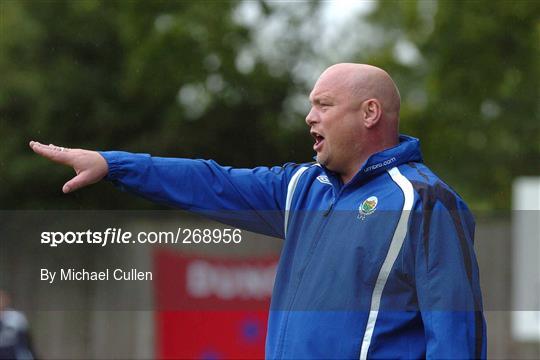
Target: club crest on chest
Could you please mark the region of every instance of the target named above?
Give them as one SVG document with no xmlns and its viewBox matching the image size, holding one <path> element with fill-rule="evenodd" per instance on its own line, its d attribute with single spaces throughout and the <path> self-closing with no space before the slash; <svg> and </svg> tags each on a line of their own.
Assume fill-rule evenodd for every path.
<svg viewBox="0 0 540 360">
<path fill-rule="evenodd" d="M 358 215 L 358 219 L 363 220 L 367 217 L 366 216 L 370 215 L 375 212 L 376 209 L 378 204 L 378 198 L 375 196 L 370 196 L 370 197 L 364 200 L 361 204 L 358 209 L 359 213 Z"/>
</svg>

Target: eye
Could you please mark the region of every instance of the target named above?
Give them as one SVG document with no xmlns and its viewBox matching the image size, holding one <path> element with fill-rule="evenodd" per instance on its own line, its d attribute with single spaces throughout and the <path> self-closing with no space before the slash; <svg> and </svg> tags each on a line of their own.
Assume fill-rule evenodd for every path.
<svg viewBox="0 0 540 360">
<path fill-rule="evenodd" d="M 321 110 L 324 111 L 328 109 L 331 105 L 327 103 L 322 103 L 319 105 Z"/>
</svg>

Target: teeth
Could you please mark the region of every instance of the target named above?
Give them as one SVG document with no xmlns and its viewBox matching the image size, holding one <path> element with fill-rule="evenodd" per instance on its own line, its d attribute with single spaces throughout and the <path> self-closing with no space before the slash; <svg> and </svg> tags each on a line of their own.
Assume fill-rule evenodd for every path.
<svg viewBox="0 0 540 360">
<path fill-rule="evenodd" d="M 324 138 L 322 135 L 321 135 L 315 132 L 311 132 L 312 137 L 316 140 L 317 143 L 325 139 Z"/>
</svg>

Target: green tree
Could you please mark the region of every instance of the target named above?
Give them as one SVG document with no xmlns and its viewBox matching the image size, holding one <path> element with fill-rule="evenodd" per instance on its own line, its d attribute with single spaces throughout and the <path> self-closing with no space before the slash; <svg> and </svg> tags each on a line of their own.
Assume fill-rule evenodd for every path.
<svg viewBox="0 0 540 360">
<path fill-rule="evenodd" d="M 384 46 L 371 60 L 395 71 L 404 94 L 403 130 L 421 138 L 426 162 L 461 193 L 475 210 L 491 210 L 510 208 L 511 184 L 516 176 L 540 174 L 540 2 L 534 1 L 408 1 L 404 2 L 380 1 L 369 19 L 382 32 L 386 33 Z M 391 52 L 400 41 L 408 41 L 417 47 L 422 57 L 415 63 L 404 65 Z"/>
<path fill-rule="evenodd" d="M 72 147 L 115 149 L 165 156 L 205 157 L 236 166 L 272 165 L 286 161 L 299 145 L 298 140 L 288 149 L 282 141 L 296 135 L 295 130 L 282 137 L 278 118 L 293 81 L 287 72 L 277 76 L 270 73 L 265 63 L 256 60 L 247 71 L 237 64 L 237 54 L 251 40 L 248 29 L 234 22 L 231 15 L 238 3 L 221 1 L 47 1 L 1 2 L 0 71 L 3 75 L 3 85 L 0 89 L 0 123 L 3 142 L 0 153 L 1 178 L 0 197 L 3 208 L 137 208 L 154 206 L 117 193 L 106 184 L 66 198 L 60 193 L 61 184 L 72 173 L 67 168 L 51 166 L 28 151 L 27 141 L 34 139 Z"/>
<path fill-rule="evenodd" d="M 0 71 L 3 75 L 0 90 L 0 198 L 3 208 L 137 208 L 154 206 L 121 194 L 104 184 L 66 197 L 59 192 L 62 183 L 70 174 L 70 169 L 51 166 L 28 151 L 26 142 L 33 138 L 69 146 L 147 152 L 157 155 L 212 158 L 233 166 L 275 165 L 288 161 L 305 161 L 311 157 L 310 139 L 303 123 L 302 94 L 307 94 L 311 85 L 299 80 L 298 69 L 318 68 L 320 62 L 353 61 L 372 63 L 389 70 L 402 92 L 402 131 L 421 138 L 427 164 L 451 184 L 477 210 L 509 209 L 512 179 L 520 175 L 538 175 L 540 148 L 540 3 L 536 1 L 378 1 L 368 18 L 373 34 L 365 37 L 355 24 L 345 35 L 358 37 L 356 55 L 337 60 L 333 54 L 355 53 L 336 44 L 332 54 L 319 51 L 319 15 L 324 3 L 314 2 L 284 5 L 260 1 L 247 3 L 261 10 L 260 23 L 271 23 L 279 14 L 285 26 L 278 35 L 271 58 L 268 51 L 243 57 L 251 47 L 269 48 L 256 34 L 259 22 L 247 27 L 233 20 L 239 2 L 211 1 L 65 1 L 0 1 Z"/>
</svg>

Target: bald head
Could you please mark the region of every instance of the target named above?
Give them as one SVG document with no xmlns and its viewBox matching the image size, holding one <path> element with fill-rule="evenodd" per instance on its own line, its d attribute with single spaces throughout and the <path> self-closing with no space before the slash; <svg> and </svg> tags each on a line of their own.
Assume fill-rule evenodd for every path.
<svg viewBox="0 0 540 360">
<path fill-rule="evenodd" d="M 394 146 L 399 142 L 398 130 L 399 122 L 400 98 L 397 88 L 389 75 L 383 70 L 373 66 L 361 64 L 342 63 L 331 66 L 321 74 L 309 96 L 311 105 L 310 111 L 306 117 L 306 121 L 315 140 L 314 149 L 317 153 L 317 162 L 340 175 L 344 183 L 350 180 L 370 155 Z"/>
<path fill-rule="evenodd" d="M 326 80 L 339 83 L 346 88 L 352 97 L 351 100 L 361 102 L 371 98 L 376 99 L 380 102 L 383 110 L 383 118 L 390 120 L 399 120 L 400 98 L 399 92 L 394 82 L 387 72 L 377 67 L 365 64 L 345 63 L 340 63 L 332 66 L 325 70 L 319 80 Z"/>
</svg>

